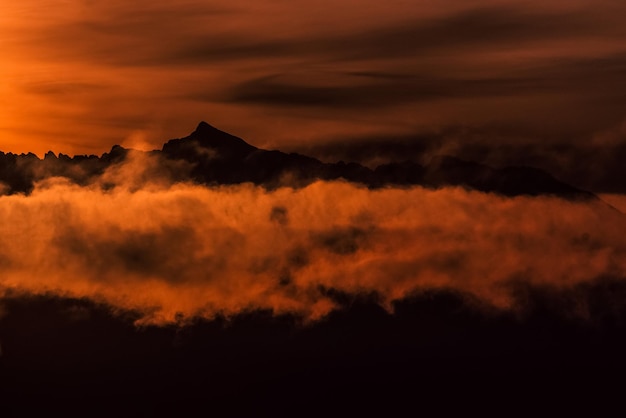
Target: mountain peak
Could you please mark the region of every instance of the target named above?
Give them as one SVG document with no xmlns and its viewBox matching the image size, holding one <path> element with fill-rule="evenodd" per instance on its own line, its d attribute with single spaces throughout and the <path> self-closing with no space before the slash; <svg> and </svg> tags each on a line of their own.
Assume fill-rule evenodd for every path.
<svg viewBox="0 0 626 418">
<path fill-rule="evenodd" d="M 218 131 L 221 132 L 220 130 L 216 128 L 204 121 L 201 121 L 197 126 L 194 132 L 195 133 L 205 133 Z"/>
<path fill-rule="evenodd" d="M 198 152 L 203 153 L 202 149 L 209 150 L 210 153 L 221 158 L 243 158 L 258 149 L 240 138 L 218 129 L 204 121 L 201 121 L 190 135 L 184 138 L 170 140 L 164 145 L 162 150 L 169 156 L 178 158 L 183 157 L 188 158 L 198 154 Z"/>
</svg>

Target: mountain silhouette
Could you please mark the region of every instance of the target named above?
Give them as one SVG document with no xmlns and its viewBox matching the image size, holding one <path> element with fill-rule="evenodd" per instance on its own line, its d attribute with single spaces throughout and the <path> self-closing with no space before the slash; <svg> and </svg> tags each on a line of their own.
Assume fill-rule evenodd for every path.
<svg viewBox="0 0 626 418">
<path fill-rule="evenodd" d="M 99 157 L 95 155 L 79 155 L 72 157 L 48 152 L 42 160 L 32 153 L 19 155 L 0 152 L 0 180 L 5 186 L 5 193 L 28 193 L 33 190 L 35 183 L 49 177 L 64 177 L 78 184 L 88 184 L 112 166 L 126 161 L 130 153 L 144 154 L 156 158 L 175 181 L 190 181 L 206 185 L 235 184 L 250 182 L 271 189 L 283 186 L 301 187 L 318 180 L 346 180 L 372 188 L 419 185 L 430 188 L 457 186 L 480 191 L 496 193 L 508 196 L 549 194 L 571 199 L 591 199 L 594 195 L 559 181 L 545 171 L 529 167 L 508 167 L 497 169 L 480 163 L 467 161 L 451 156 L 437 156 L 424 165 L 409 161 L 387 163 L 372 169 L 353 162 L 324 163 L 314 158 L 299 154 L 257 148 L 240 138 L 220 130 L 202 121 L 191 134 L 182 138 L 168 140 L 160 150 L 146 152 L 127 149 L 115 144 L 109 152 Z"/>
<path fill-rule="evenodd" d="M 10 314 L 0 318 L 4 353 L 0 360 L 3 417 L 43 416 L 58 408 L 64 417 L 196 416 L 208 406 L 220 416 L 294 416 L 294 410 L 300 416 L 356 416 L 402 416 L 416 408 L 430 415 L 464 415 L 470 406 L 480 410 L 480 416 L 501 416 L 502 411 L 515 409 L 513 416 L 529 416 L 538 411 L 555 411 L 557 417 L 588 405 L 591 415 L 611 416 L 622 407 L 622 385 L 616 384 L 626 371 L 626 303 L 626 285 L 621 281 L 604 281 L 565 290 L 529 286 L 519 289 L 515 297 L 523 301 L 524 315 L 486 310 L 467 296 L 442 289 L 421 293 L 393 303 L 393 314 L 380 306 L 372 295 L 336 295 L 335 301 L 344 308 L 307 327 L 298 326 L 297 318 L 265 311 L 248 311 L 231 318 L 198 319 L 182 327 L 133 327 L 136 312 L 117 312 L 96 302 L 47 294 L 34 296 L 10 295 L 2 300 Z M 582 303 L 590 307 L 585 320 L 567 313 Z M 584 402 L 571 402 L 574 395 Z"/>
</svg>

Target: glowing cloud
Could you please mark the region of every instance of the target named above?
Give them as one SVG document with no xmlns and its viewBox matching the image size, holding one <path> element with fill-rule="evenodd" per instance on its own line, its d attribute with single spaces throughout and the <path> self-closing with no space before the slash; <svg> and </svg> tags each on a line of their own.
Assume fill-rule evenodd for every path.
<svg viewBox="0 0 626 418">
<path fill-rule="evenodd" d="M 556 198 L 505 197 L 453 188 L 430 190 L 421 188 L 372 190 L 341 182 L 318 182 L 301 189 L 283 188 L 270 192 L 252 185 L 210 188 L 186 184 L 151 183 L 136 187 L 143 169 L 134 169 L 132 164 L 114 168 L 129 181 L 110 189 L 103 180 L 82 188 L 59 178 L 40 183 L 31 195 L 0 196 L 0 284 L 5 292 L 47 293 L 95 299 L 123 309 L 136 309 L 143 313 L 143 321 L 160 323 L 197 315 L 209 318 L 219 313 L 228 315 L 255 309 L 271 309 L 277 313 L 295 313 L 311 320 L 327 314 L 335 305 L 327 289 L 350 293 L 377 293 L 384 305 L 424 289 L 447 288 L 471 294 L 489 304 L 504 308 L 511 304 L 509 284 L 518 280 L 537 285 L 565 287 L 603 277 L 626 277 L 626 240 L 622 234 L 626 221 L 622 214 L 601 202 L 572 202 Z M 110 169 L 102 179 L 116 178 Z"/>
</svg>

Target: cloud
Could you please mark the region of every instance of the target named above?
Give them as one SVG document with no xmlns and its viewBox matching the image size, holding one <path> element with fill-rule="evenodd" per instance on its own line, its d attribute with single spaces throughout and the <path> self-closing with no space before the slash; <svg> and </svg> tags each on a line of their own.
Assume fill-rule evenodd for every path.
<svg viewBox="0 0 626 418">
<path fill-rule="evenodd" d="M 383 163 L 410 161 L 426 164 L 434 157 L 441 155 L 451 155 L 465 160 L 479 162 L 495 168 L 518 166 L 536 167 L 548 172 L 561 181 L 581 189 L 599 193 L 626 194 L 626 183 L 622 180 L 626 175 L 623 162 L 626 157 L 625 123 L 621 121 L 611 127 L 586 135 L 577 134 L 572 136 L 536 133 L 531 130 L 508 126 L 494 126 L 476 127 L 457 125 L 443 126 L 439 129 L 421 129 L 408 134 L 371 135 L 334 137 L 320 142 L 295 146 L 291 150 L 307 154 L 328 162 L 343 161 L 355 161 L 373 168 Z"/>
<path fill-rule="evenodd" d="M 282 188 L 272 191 L 249 185 L 208 188 L 194 185 L 161 181 L 136 187 L 140 180 L 111 184 L 109 180 L 80 186 L 55 178 L 37 186 L 31 195 L 0 196 L 0 285 L 5 291 L 87 298 L 119 308 L 139 310 L 143 322 L 162 323 L 198 316 L 232 315 L 261 308 L 315 319 L 328 314 L 336 305 L 328 289 L 346 294 L 378 294 L 382 305 L 391 308 L 392 302 L 426 290 L 447 289 L 473 295 L 486 304 L 504 309 L 514 306 L 511 284 L 517 282 L 565 289 L 603 277 L 626 278 L 626 242 L 621 232 L 626 221 L 621 213 L 599 202 L 575 202 L 547 197 L 524 197 L 510 198 L 452 188 L 429 190 L 420 188 L 371 190 L 342 182 L 318 182 L 300 189 Z M 134 161 L 135 168 L 126 167 L 124 173 L 142 173 L 141 162 Z"/>
<path fill-rule="evenodd" d="M 497 79 L 481 80 L 445 79 L 410 77 L 400 75 L 396 77 L 388 76 L 386 80 L 372 79 L 363 81 L 363 77 L 354 77 L 343 84 L 336 83 L 330 84 L 333 75 L 329 75 L 317 81 L 309 79 L 301 84 L 282 81 L 279 75 L 270 75 L 244 82 L 236 86 L 225 95 L 226 100 L 238 103 L 253 103 L 274 106 L 300 106 L 334 108 L 378 108 L 386 106 L 397 106 L 405 103 L 429 101 L 441 98 L 466 97 L 483 97 L 509 95 L 514 95 L 532 88 L 533 80 Z"/>
<path fill-rule="evenodd" d="M 477 5 L 473 8 L 454 11 L 444 15 L 430 16 L 411 10 L 405 16 L 397 15 L 391 22 L 375 21 L 371 15 L 360 26 L 351 21 L 344 21 L 348 31 L 324 30 L 306 31 L 270 16 L 277 24 L 284 23 L 278 28 L 256 28 L 259 32 L 256 37 L 232 29 L 221 17 L 212 22 L 223 30 L 210 33 L 199 27 L 174 28 L 176 34 L 163 48 L 143 50 L 141 55 L 118 56 L 121 63 L 175 66 L 234 60 L 269 59 L 296 57 L 300 59 L 321 57 L 325 60 L 362 60 L 400 58 L 412 58 L 430 54 L 464 54 L 469 50 L 481 52 L 499 49 L 503 47 L 518 49 L 547 40 L 552 41 L 584 39 L 590 36 L 619 37 L 626 35 L 619 19 L 612 18 L 607 11 L 597 10 L 593 11 L 569 10 L 552 11 L 516 6 Z M 164 33 L 159 33 L 154 26 L 145 31 L 133 21 L 121 28 L 132 38 L 143 39 L 153 34 L 160 38 Z M 239 19 L 246 16 L 244 11 L 230 12 Z M 156 20 L 168 31 L 169 21 Z M 181 21 L 190 20 L 194 15 L 181 15 Z M 108 30 L 106 26 L 119 24 L 110 21 L 100 24 Z M 293 36 L 277 36 L 282 30 Z M 601 26 L 596 22 L 599 17 L 605 23 Z M 152 25 L 154 21 L 146 20 L 146 25 Z"/>
</svg>

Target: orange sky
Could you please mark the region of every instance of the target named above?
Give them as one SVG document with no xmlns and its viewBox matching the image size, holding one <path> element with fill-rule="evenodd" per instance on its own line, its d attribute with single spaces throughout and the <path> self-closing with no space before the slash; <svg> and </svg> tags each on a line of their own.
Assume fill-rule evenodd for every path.
<svg viewBox="0 0 626 418">
<path fill-rule="evenodd" d="M 554 138 L 586 141 L 595 133 L 620 126 L 625 116 L 626 3 L 615 0 L 554 2 L 481 0 L 470 5 L 464 1 L 347 0 L 173 1 L 4 0 L 0 17 L 0 150 L 18 152 L 103 153 L 116 143 L 143 148 L 158 148 L 167 139 L 187 135 L 201 119 L 243 137 L 257 146 L 295 148 L 315 143 L 379 135 L 435 131 L 452 126 L 517 130 L 525 140 L 539 142 Z M 499 136 L 488 141 L 507 141 Z"/>
</svg>

